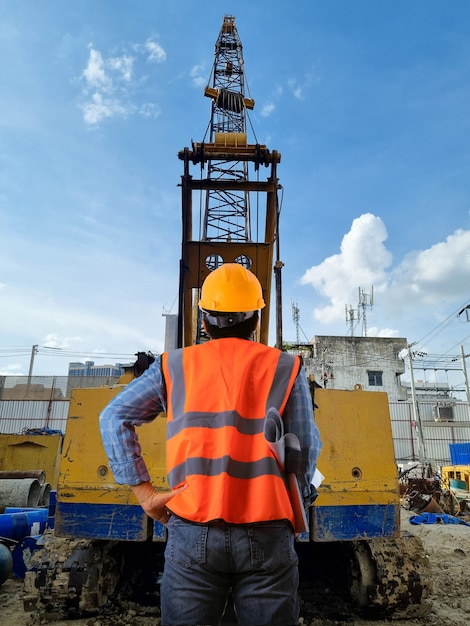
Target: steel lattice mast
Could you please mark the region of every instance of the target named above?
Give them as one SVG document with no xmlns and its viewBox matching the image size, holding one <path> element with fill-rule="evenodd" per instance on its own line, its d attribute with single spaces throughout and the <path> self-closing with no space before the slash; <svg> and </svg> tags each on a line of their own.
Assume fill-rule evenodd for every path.
<svg viewBox="0 0 470 626">
<path fill-rule="evenodd" d="M 235 17 L 226 15 L 215 45 L 215 57 L 211 75 L 211 86 L 206 86 L 205 95 L 212 98 L 210 126 L 210 142 L 233 146 L 246 144 L 246 108 L 253 109 L 254 100 L 245 97 L 245 82 L 242 46 L 235 24 Z M 206 192 L 202 237 L 206 241 L 251 241 L 249 194 L 246 192 L 211 190 Z M 248 181 L 248 163 L 240 161 L 210 160 L 208 164 L 208 178 L 214 180 L 225 180 Z"/>
<path fill-rule="evenodd" d="M 277 166 L 282 156 L 276 151 L 270 151 L 265 144 L 248 143 L 246 129 L 247 109 L 253 109 L 254 101 L 245 95 L 245 81 L 243 65 L 242 46 L 232 16 L 224 16 L 222 27 L 216 43 L 211 82 L 205 89 L 205 95 L 211 98 L 210 140 L 192 144 L 191 148 L 186 147 L 177 154 L 184 163 L 184 171 L 181 180 L 182 202 L 182 246 L 178 311 L 177 347 L 199 343 L 201 327 L 197 305 L 201 287 L 206 276 L 222 263 L 240 263 L 251 270 L 260 281 L 266 306 L 262 309 L 258 337 L 263 344 L 268 342 L 271 294 L 274 270 L 276 286 L 276 345 L 282 346 L 281 272 L 282 264 L 279 257 L 278 221 L 279 217 Z M 250 228 L 250 194 L 256 194 L 256 228 Z M 197 208 L 193 203 L 193 192 L 199 192 L 199 215 L 197 220 Z M 193 177 L 192 168 L 200 164 L 199 178 Z M 261 165 L 268 170 L 267 180 L 259 174 Z M 199 224 L 199 238 L 195 238 L 193 226 Z M 258 174 L 250 181 L 248 167 Z M 266 198 L 264 209 L 260 201 L 261 194 Z"/>
</svg>

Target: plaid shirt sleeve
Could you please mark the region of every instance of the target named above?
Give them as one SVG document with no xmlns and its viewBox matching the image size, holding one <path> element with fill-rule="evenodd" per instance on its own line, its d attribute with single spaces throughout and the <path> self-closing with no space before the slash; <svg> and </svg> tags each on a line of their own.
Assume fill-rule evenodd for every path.
<svg viewBox="0 0 470 626">
<path fill-rule="evenodd" d="M 314 419 L 313 404 L 306 375 L 305 369 L 301 367 L 286 405 L 283 416 L 285 431 L 293 433 L 298 437 L 301 447 L 299 452 L 289 451 L 285 461 L 288 471 L 296 474 L 304 500 L 307 507 L 313 500 L 316 493 L 311 483 L 314 474 L 322 444 L 320 438 L 320 434 Z"/>
<path fill-rule="evenodd" d="M 103 445 L 109 461 L 109 465 L 117 483 L 133 485 L 150 480 L 149 474 L 144 460 L 141 455 L 141 449 L 136 432 L 135 427 L 153 421 L 160 412 L 166 410 L 166 394 L 161 371 L 161 360 L 158 356 L 148 369 L 138 378 L 129 383 L 103 410 L 100 415 L 100 428 Z"/>
</svg>

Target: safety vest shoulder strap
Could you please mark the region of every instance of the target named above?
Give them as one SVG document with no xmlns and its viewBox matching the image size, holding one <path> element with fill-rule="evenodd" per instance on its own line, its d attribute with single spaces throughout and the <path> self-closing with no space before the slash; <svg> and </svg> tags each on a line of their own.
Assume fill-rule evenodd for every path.
<svg viewBox="0 0 470 626">
<path fill-rule="evenodd" d="M 258 417 L 265 414 L 270 407 L 276 407 L 282 413 L 300 367 L 300 358 L 257 343 L 235 338 L 215 340 L 199 345 L 173 351 L 162 355 L 163 374 L 167 386 L 169 410 L 169 418 L 193 410 L 196 401 L 198 411 L 208 409 L 213 412 L 216 396 L 230 389 L 236 394 L 239 387 L 249 393 L 254 390 L 250 399 L 250 411 L 255 413 Z M 217 402 L 217 411 L 231 410 L 241 399 L 227 397 L 227 402 L 233 401 L 225 407 Z M 197 392 L 197 397 L 188 395 Z"/>
</svg>

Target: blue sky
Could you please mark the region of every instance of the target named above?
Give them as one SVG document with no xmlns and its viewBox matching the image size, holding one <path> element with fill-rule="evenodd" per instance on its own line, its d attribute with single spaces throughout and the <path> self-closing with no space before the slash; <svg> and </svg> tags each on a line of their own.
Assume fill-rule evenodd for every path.
<svg viewBox="0 0 470 626">
<path fill-rule="evenodd" d="M 470 9 L 469 1 L 401 0 L 222 1 L 78 0 L 0 0 L 0 374 L 27 374 L 32 345 L 40 346 L 34 362 L 34 374 L 66 375 L 69 361 L 117 362 L 130 360 L 137 350 L 163 350 L 164 311 L 176 312 L 181 235 L 179 182 L 182 170 L 177 151 L 204 137 L 210 118 L 210 102 L 202 93 L 209 80 L 215 44 L 225 14 L 233 15 L 243 44 L 246 78 L 256 107 L 249 115 L 258 141 L 283 154 L 278 173 L 284 190 L 280 242 L 283 263 L 284 339 L 296 340 L 290 303 L 299 306 L 301 341 L 316 335 L 346 335 L 345 305 L 357 308 L 359 288 L 374 293 L 374 306 L 367 310 L 368 335 L 405 337 L 431 354 L 458 354 L 461 343 L 470 353 L 470 323 L 457 312 L 470 303 Z"/>
</svg>

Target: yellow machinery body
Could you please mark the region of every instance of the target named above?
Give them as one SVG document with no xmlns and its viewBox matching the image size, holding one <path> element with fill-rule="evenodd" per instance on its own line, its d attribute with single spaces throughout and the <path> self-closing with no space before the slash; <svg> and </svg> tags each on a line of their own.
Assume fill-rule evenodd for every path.
<svg viewBox="0 0 470 626">
<path fill-rule="evenodd" d="M 319 468 L 324 477 L 315 506 L 311 508 L 310 535 L 299 538 L 308 541 L 337 541 L 381 537 L 395 537 L 399 531 L 399 497 L 387 397 L 385 393 L 365 392 L 359 387 L 352 391 L 317 389 L 315 399 L 317 405 L 316 418 L 322 435 L 323 445 L 319 461 Z M 68 422 L 63 448 L 58 489 L 55 528 L 58 535 L 75 537 L 132 541 L 165 540 L 164 526 L 154 524 L 142 512 L 128 486 L 116 485 L 109 469 L 99 434 L 98 417 L 101 410 L 123 386 L 109 388 L 77 389 L 72 392 Z M 165 440 L 166 420 L 164 415 L 158 415 L 152 423 L 139 428 L 139 438 L 144 456 L 154 484 L 163 490 L 168 488 L 165 469 Z"/>
<path fill-rule="evenodd" d="M 104 387 L 72 390 L 69 414 L 64 442 L 58 486 L 55 528 L 56 534 L 69 537 L 107 539 L 130 541 L 143 541 L 148 539 L 153 531 L 151 520 L 144 514 L 128 486 L 116 484 L 108 466 L 99 431 L 99 413 L 124 386 L 118 385 L 112 387 Z M 166 418 L 158 415 L 153 422 L 140 430 L 139 435 L 142 446 L 142 453 L 151 474 L 153 482 L 157 488 L 168 489 L 165 467 L 165 442 Z M 166 533 L 161 525 L 156 525 L 157 538 L 163 539 Z"/>
<path fill-rule="evenodd" d="M 314 541 L 330 541 L 364 539 L 384 536 L 393 537 L 399 535 L 399 493 L 387 394 L 380 392 L 366 392 L 358 384 L 354 390 L 316 389 L 315 400 L 318 407 L 315 412 L 315 418 L 321 433 L 323 444 L 318 465 L 324 479 L 319 489 L 319 495 L 311 512 L 311 536 Z"/>
<path fill-rule="evenodd" d="M 196 144 L 181 151 L 178 157 L 185 162 L 182 183 L 182 254 L 180 268 L 178 331 L 178 346 L 187 346 L 195 343 L 199 324 L 195 309 L 202 283 L 211 270 L 211 260 L 216 258 L 221 262 L 247 261 L 260 281 L 266 306 L 261 312 L 258 341 L 268 343 L 273 268 L 276 288 L 275 302 L 277 346 L 282 345 L 281 314 L 282 309 L 280 271 L 283 264 L 275 254 L 279 219 L 277 166 L 281 155 L 261 145 L 246 144 L 246 135 L 240 134 L 219 133 L 214 143 Z M 323 442 L 319 468 L 325 477 L 317 502 L 311 510 L 311 530 L 301 539 L 321 542 L 351 540 L 379 537 L 396 537 L 399 532 L 399 494 L 387 395 L 379 392 L 365 392 L 359 386 L 353 391 L 318 388 L 315 393 L 316 417 Z M 129 489 L 115 484 L 102 448 L 98 425 L 99 412 L 122 387 L 76 390 L 72 393 L 60 473 L 55 527 L 58 534 L 76 537 L 129 540 L 165 539 L 165 528 L 145 518 Z M 234 192 L 265 194 L 264 225 L 261 240 L 234 243 L 228 240 L 207 241 L 195 239 L 193 233 L 193 192 L 214 189 L 229 194 Z M 165 466 L 165 418 L 159 415 L 151 425 L 139 428 L 139 439 L 154 484 L 166 489 Z M 194 178 L 190 172 L 191 165 L 205 166 L 210 160 L 222 160 L 229 162 L 248 162 L 268 168 L 268 178 L 253 180 Z"/>
<path fill-rule="evenodd" d="M 441 472 L 443 481 L 446 486 L 452 489 L 458 489 L 466 491 L 470 491 L 470 465 L 452 465 L 448 466 L 443 466 Z"/>
</svg>

